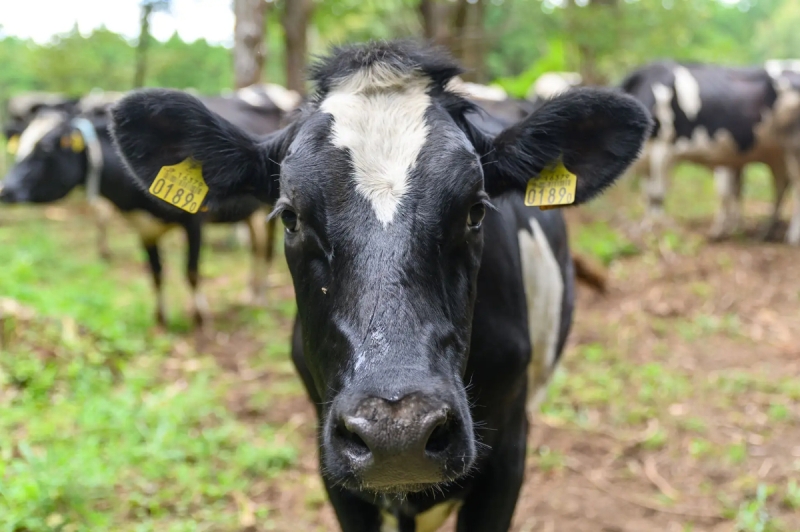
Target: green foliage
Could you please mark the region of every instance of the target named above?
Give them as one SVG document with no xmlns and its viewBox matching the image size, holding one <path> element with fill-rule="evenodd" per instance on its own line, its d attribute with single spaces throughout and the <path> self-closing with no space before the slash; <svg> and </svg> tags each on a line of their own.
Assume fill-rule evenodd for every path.
<svg viewBox="0 0 800 532">
<path fill-rule="evenodd" d="M 713 0 L 619 0 L 608 5 L 590 1 L 579 3 L 548 0 L 485 0 L 485 62 L 489 80 L 495 80 L 514 96 L 523 97 L 537 77 L 547 71 L 579 70 L 602 82 L 615 83 L 634 67 L 658 58 L 737 64 L 759 63 L 769 58 L 795 57 L 800 46 L 800 7 L 792 0 L 743 0 L 736 2 Z M 83 36 L 76 29 L 56 37 L 45 46 L 3 35 L 0 27 L 0 102 L 18 91 L 45 90 L 80 95 L 92 89 L 127 90 L 132 87 L 135 55 L 134 44 L 103 27 Z M 333 44 L 363 40 L 419 36 L 422 31 L 418 0 L 315 0 L 309 35 L 309 52 L 316 55 Z M 202 93 L 216 93 L 232 86 L 231 50 L 199 40 L 188 44 L 175 35 L 165 42 L 152 41 L 145 85 L 195 89 Z M 279 83 L 284 81 L 284 46 L 281 19 L 284 0 L 272 0 L 267 18 L 265 79 Z"/>
<path fill-rule="evenodd" d="M 739 508 L 736 520 L 736 527 L 737 532 L 768 532 L 776 530 L 776 526 L 774 522 L 771 518 L 767 509 L 767 501 L 772 490 L 767 485 L 759 484 L 757 488 L 756 498 L 742 503 Z"/>
<path fill-rule="evenodd" d="M 135 57 L 134 45 L 118 34 L 101 27 L 84 36 L 76 28 L 68 33 L 54 37 L 50 43 L 40 46 L 32 42 L 9 37 L 0 39 L 0 101 L 21 92 L 33 90 L 60 92 L 79 97 L 96 88 L 114 91 L 125 91 L 132 88 Z M 153 41 L 150 52 L 150 61 L 145 85 L 181 88 L 192 88 L 204 94 L 214 94 L 231 87 L 233 82 L 231 51 L 221 46 L 212 45 L 201 39 L 188 44 L 175 35 L 165 42 Z"/>
</svg>

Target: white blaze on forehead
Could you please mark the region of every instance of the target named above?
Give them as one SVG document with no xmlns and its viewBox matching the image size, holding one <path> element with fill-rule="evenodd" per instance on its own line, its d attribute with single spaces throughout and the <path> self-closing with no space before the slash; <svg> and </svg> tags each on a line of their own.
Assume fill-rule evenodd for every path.
<svg viewBox="0 0 800 532">
<path fill-rule="evenodd" d="M 697 81 L 687 68 L 680 66 L 674 68 L 675 84 L 675 89 L 678 105 L 690 121 L 694 121 L 698 115 L 702 105 L 700 97 L 700 88 Z"/>
<path fill-rule="evenodd" d="M 18 148 L 16 155 L 16 162 L 22 161 L 33 152 L 38 142 L 50 132 L 60 125 L 63 119 L 63 115 L 55 113 L 46 113 L 36 117 L 26 128 L 20 136 Z"/>
<path fill-rule="evenodd" d="M 321 110 L 333 116 L 332 141 L 334 146 L 348 150 L 351 155 L 357 192 L 369 200 L 378 220 L 386 227 L 391 222 L 407 190 L 409 175 L 427 138 L 429 129 L 425 119 L 425 113 L 431 103 L 427 92 L 429 81 L 423 75 L 398 72 L 380 64 L 360 71 L 342 81 L 331 91 L 320 105 Z"/>
</svg>

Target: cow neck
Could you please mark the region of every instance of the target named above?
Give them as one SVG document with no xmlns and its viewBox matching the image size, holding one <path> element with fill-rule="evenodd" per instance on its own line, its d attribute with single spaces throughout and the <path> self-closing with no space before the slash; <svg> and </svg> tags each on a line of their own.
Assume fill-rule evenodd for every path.
<svg viewBox="0 0 800 532">
<path fill-rule="evenodd" d="M 86 147 L 87 168 L 85 180 L 87 199 L 89 203 L 94 203 L 99 198 L 100 192 L 100 181 L 104 162 L 103 159 L 102 148 L 95 129 L 91 122 L 87 118 L 77 117 L 70 122 L 81 134 L 84 140 Z"/>
</svg>

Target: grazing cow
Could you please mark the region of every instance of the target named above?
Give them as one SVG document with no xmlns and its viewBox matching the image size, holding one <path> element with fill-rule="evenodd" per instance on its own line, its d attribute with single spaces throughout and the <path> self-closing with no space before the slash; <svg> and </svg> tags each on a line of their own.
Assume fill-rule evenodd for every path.
<svg viewBox="0 0 800 532">
<path fill-rule="evenodd" d="M 196 216 L 177 210 L 167 210 L 133 184 L 112 145 L 105 108 L 115 95 L 100 98 L 96 93 L 92 99 L 86 98 L 80 102 L 87 114 L 74 117 L 66 113 L 50 111 L 40 113 L 21 136 L 15 165 L 9 173 L 0 192 L 0 201 L 7 203 L 47 203 L 63 198 L 77 186 L 84 185 L 98 224 L 99 247 L 104 258 L 109 256 L 106 240 L 106 228 L 110 215 L 109 204 L 121 211 L 138 233 L 146 251 L 157 295 L 156 318 L 159 323 L 164 323 L 165 313 L 161 287 L 161 263 L 157 241 L 172 227 L 181 226 L 186 231 L 188 244 L 187 276 L 193 293 L 195 322 L 202 323 L 207 314 L 205 300 L 199 290 L 198 266 L 201 242 L 201 227 L 203 222 L 222 223 L 247 222 L 253 255 L 251 294 L 254 301 L 261 301 L 264 290 L 264 271 L 260 263 L 271 258 L 265 248 L 264 215 L 258 202 L 251 199 L 235 210 L 224 207 Z M 284 110 L 274 105 L 267 109 L 254 108 L 252 104 L 229 98 L 208 98 L 208 105 L 244 127 L 253 134 L 264 134 L 278 129 Z M 247 113 L 256 114 L 255 120 Z"/>
<path fill-rule="evenodd" d="M 638 155 L 649 126 L 648 114 L 634 98 L 597 89 L 580 89 L 547 102 L 536 113 L 496 135 L 486 134 L 469 121 L 476 107 L 447 86 L 461 70 L 445 53 L 406 42 L 345 45 L 311 69 L 317 92 L 295 122 L 260 142 L 211 112 L 197 100 L 181 92 L 147 89 L 130 94 L 112 109 L 116 145 L 143 188 L 150 187 L 162 167 L 190 158 L 201 163 L 210 205 L 253 196 L 276 205 L 275 214 L 285 223 L 285 253 L 295 288 L 298 312 L 291 355 L 318 412 L 321 471 L 330 498 L 344 532 L 431 532 L 456 508 L 461 532 L 507 531 L 523 479 L 528 423 L 525 406 L 534 407 L 558 361 L 572 320 L 573 282 L 565 225 L 560 211 L 524 207 L 523 195 L 527 182 L 555 160 L 578 176 L 575 203 L 588 201 L 612 183 Z"/>
<path fill-rule="evenodd" d="M 775 195 L 772 212 L 764 233 L 768 236 L 779 221 L 780 207 L 788 184 L 800 180 L 787 164 L 787 138 L 781 125 L 795 121 L 800 111 L 798 88 L 784 82 L 781 74 L 761 68 L 737 68 L 658 61 L 634 72 L 623 81 L 621 89 L 639 99 L 653 115 L 655 126 L 646 149 L 646 154 L 637 165 L 637 169 L 647 174 L 644 188 L 648 199 L 648 210 L 651 215 L 660 215 L 663 209 L 667 175 L 677 161 L 688 161 L 714 168 L 716 187 L 722 201 L 710 233 L 716 239 L 735 232 L 740 220 L 741 175 L 744 165 L 754 162 L 766 163 L 772 171 Z M 786 239 L 797 244 L 800 239 L 788 234 Z"/>
</svg>

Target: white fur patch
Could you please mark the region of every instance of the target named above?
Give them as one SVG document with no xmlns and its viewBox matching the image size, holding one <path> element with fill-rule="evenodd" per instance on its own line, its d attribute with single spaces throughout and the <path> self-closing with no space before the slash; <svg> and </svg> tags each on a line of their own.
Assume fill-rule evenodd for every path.
<svg viewBox="0 0 800 532">
<path fill-rule="evenodd" d="M 697 81 L 687 68 L 679 66 L 674 69 L 676 98 L 679 106 L 690 121 L 695 121 L 702 107 L 700 95 L 700 88 Z"/>
<path fill-rule="evenodd" d="M 530 101 L 536 98 L 550 99 L 582 83 L 582 78 L 580 74 L 571 72 L 550 72 L 540 75 L 531 88 L 527 96 Z"/>
<path fill-rule="evenodd" d="M 671 141 L 675 135 L 674 117 L 674 113 L 671 106 L 671 102 L 673 94 L 673 90 L 662 83 L 656 83 L 652 85 L 652 90 L 655 100 L 655 107 L 653 111 L 655 116 L 659 122 L 659 127 L 658 138 L 667 141 Z"/>
<path fill-rule="evenodd" d="M 410 75 L 397 72 L 384 65 L 379 64 L 363 70 L 341 81 L 319 106 L 321 110 L 334 116 L 331 140 L 334 146 L 348 150 L 351 154 L 357 191 L 369 200 L 378 220 L 386 227 L 392 220 L 407 189 L 408 177 L 427 138 L 429 128 L 425 120 L 425 113 L 431 103 L 427 90 L 429 81 L 421 75 Z"/>
<path fill-rule="evenodd" d="M 35 118 L 22 133 L 19 139 L 19 143 L 16 155 L 16 162 L 20 162 L 32 153 L 39 141 L 61 124 L 64 120 L 64 116 L 59 113 L 43 113 Z"/>
<path fill-rule="evenodd" d="M 798 246 L 800 243 L 800 156 L 796 153 L 789 153 L 786 159 L 787 171 L 793 188 L 792 195 L 792 214 L 786 236 L 787 243 Z"/>
<path fill-rule="evenodd" d="M 533 416 L 545 394 L 547 384 L 554 368 L 560 331 L 564 283 L 558 262 L 541 227 L 535 218 L 530 218 L 531 233 L 522 228 L 518 233 L 523 281 L 528 311 L 528 325 L 532 352 L 528 372 L 528 398 L 526 408 L 529 416 Z"/>
<path fill-rule="evenodd" d="M 789 71 L 800 72 L 800 60 L 796 59 L 791 59 L 779 60 L 773 59 L 765 61 L 765 68 L 767 72 L 771 77 L 776 78 L 781 75 L 785 71 Z"/>
<path fill-rule="evenodd" d="M 688 159 L 706 159 L 712 164 L 716 163 L 721 164 L 738 158 L 739 148 L 732 134 L 727 129 L 719 128 L 712 137 L 705 126 L 698 126 L 693 129 L 691 138 L 681 137 L 675 141 L 675 154 L 679 157 L 684 157 Z"/>
<path fill-rule="evenodd" d="M 264 84 L 263 86 L 267 95 L 278 108 L 285 112 L 291 111 L 298 107 L 302 101 L 301 95 L 297 92 L 276 84 Z"/>
<path fill-rule="evenodd" d="M 489 101 L 504 101 L 508 99 L 508 94 L 503 88 L 495 85 L 490 86 L 469 82 L 464 82 L 461 78 L 456 76 L 449 81 L 446 87 L 446 90 L 460 94 L 468 98 L 472 98 Z"/>
<path fill-rule="evenodd" d="M 254 107 L 263 107 L 269 103 L 267 96 L 257 89 L 256 86 L 249 86 L 237 90 L 235 94 L 240 99 L 246 103 Z"/>
</svg>

